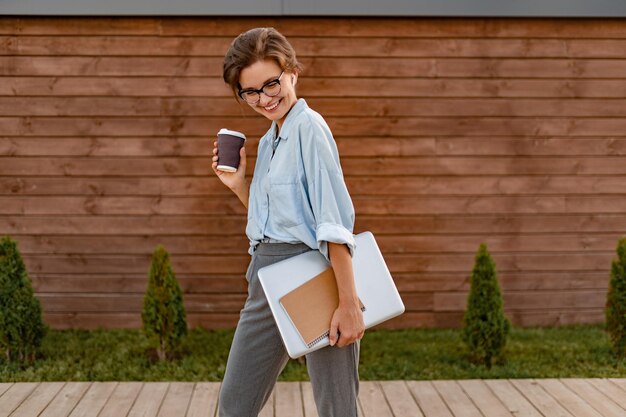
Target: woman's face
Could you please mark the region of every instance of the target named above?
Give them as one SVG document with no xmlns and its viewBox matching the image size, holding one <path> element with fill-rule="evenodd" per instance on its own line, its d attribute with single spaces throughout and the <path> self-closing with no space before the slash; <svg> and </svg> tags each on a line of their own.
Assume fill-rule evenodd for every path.
<svg viewBox="0 0 626 417">
<path fill-rule="evenodd" d="M 254 104 L 248 103 L 256 112 L 277 123 L 280 128 L 288 113 L 291 108 L 297 101 L 295 90 L 295 86 L 297 79 L 297 74 L 285 71 L 284 73 L 280 66 L 273 60 L 265 60 L 263 61 L 258 61 L 243 69 L 240 74 L 239 83 L 241 87 L 241 91 L 254 90 L 259 90 L 265 87 L 269 83 L 276 80 L 280 77 L 279 85 L 280 83 L 279 92 L 275 96 L 271 97 L 264 93 L 259 94 L 259 101 Z M 266 88 L 264 90 L 273 94 L 277 86 Z"/>
</svg>

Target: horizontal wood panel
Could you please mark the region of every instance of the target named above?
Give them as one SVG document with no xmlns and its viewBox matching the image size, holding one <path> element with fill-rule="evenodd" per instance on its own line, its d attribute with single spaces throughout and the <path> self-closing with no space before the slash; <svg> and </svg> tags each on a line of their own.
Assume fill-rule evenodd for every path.
<svg viewBox="0 0 626 417">
<path fill-rule="evenodd" d="M 316 98 L 309 100 L 312 107 L 328 117 L 345 117 L 349 116 L 378 117 L 400 116 L 405 117 L 445 116 L 504 117 L 508 116 L 523 117 L 565 117 L 569 116 L 582 117 L 618 117 L 626 115 L 626 107 L 623 99 L 566 99 L 562 97 L 555 99 L 497 98 L 482 99 L 474 98 L 418 98 L 408 99 L 402 98 L 378 99 L 356 98 Z M 208 114 L 201 103 L 181 103 L 176 102 L 163 104 L 165 106 L 189 109 L 188 114 L 202 116 Z M 35 112 L 24 111 L 25 115 L 34 114 L 39 110 L 36 106 Z M 238 116 L 237 107 L 229 115 Z M 18 106 L 10 106 L 9 113 Z M 78 109 L 76 115 L 81 115 Z M 71 110 L 72 103 L 68 106 Z"/>
<path fill-rule="evenodd" d="M 604 308 L 595 308 L 591 309 L 578 307 L 571 309 L 562 308 L 557 310 L 542 309 L 536 310 L 523 309 L 525 310 L 506 311 L 507 317 L 511 320 L 514 325 L 525 326 L 559 326 L 577 324 L 596 324 L 603 323 L 604 319 Z M 433 314 L 434 326 L 438 327 L 457 328 L 462 327 L 463 323 L 463 312 L 442 312 Z M 396 328 L 413 327 L 408 324 L 401 321 Z M 411 318 L 409 316 L 406 321 L 410 322 Z"/>
<path fill-rule="evenodd" d="M 567 118 L 465 117 L 432 117 L 428 118 L 410 117 L 368 118 L 337 117 L 328 119 L 329 124 L 337 136 L 370 136 L 374 131 L 378 135 L 387 135 L 393 137 L 413 137 L 417 131 L 424 136 L 502 136 L 506 135 L 517 136 L 621 136 L 626 128 L 626 121 L 620 118 Z M 4 130 L 3 136 L 146 136 L 196 136 L 207 137 L 207 132 L 216 132 L 224 126 L 245 126 L 246 135 L 261 136 L 267 132 L 268 124 L 260 118 L 190 117 L 104 117 L 100 118 L 56 117 L 0 117 L 0 129 Z"/>
<path fill-rule="evenodd" d="M 586 59 L 548 59 L 446 58 L 317 58 L 311 60 L 304 57 L 303 62 L 307 69 L 307 75 L 317 77 L 335 75 L 350 77 L 452 77 L 483 78 L 624 78 L 626 66 L 626 60 Z M 176 63 L 170 63 L 166 68 L 174 67 Z M 10 72 L 6 75 L 18 75 Z"/>
<path fill-rule="evenodd" d="M 221 73 L 222 58 L 155 57 L 12 57 L 0 56 L 0 76 L 9 75 L 15 76 L 20 75 L 43 76 L 91 76 L 95 75 L 112 76 L 171 76 L 175 77 L 184 76 L 198 76 L 217 75 Z"/>
<path fill-rule="evenodd" d="M 141 254 L 152 253 L 158 245 L 163 245 L 170 254 L 221 254 L 244 253 L 248 250 L 249 242 L 245 234 L 224 239 L 218 236 L 159 236 L 155 235 L 145 236 L 91 236 L 87 235 L 73 236 L 21 236 L 14 239 L 18 242 L 21 254 L 116 254 Z"/>
<path fill-rule="evenodd" d="M 37 256 L 24 256 L 24 261 L 29 269 L 34 273 L 42 272 L 51 273 L 107 273 L 111 274 L 126 273 L 148 273 L 151 262 L 151 256 L 147 254 L 143 256 L 138 255 L 134 256 L 112 256 L 94 255 L 90 256 L 72 255 L 61 257 L 47 255 Z M 182 273 L 223 273 L 227 274 L 244 273 L 250 256 L 241 254 L 232 256 L 216 255 L 192 256 L 190 255 L 171 257 L 171 261 L 173 270 Z"/>
<path fill-rule="evenodd" d="M 364 137 L 352 138 L 343 136 L 335 138 L 342 160 L 348 157 L 474 156 L 626 156 L 626 137 L 592 137 L 570 138 L 548 137 L 420 137 L 410 138 Z M 131 157 L 176 156 L 183 157 L 212 156 L 213 143 L 215 139 L 208 135 L 204 137 L 155 137 L 143 138 L 123 137 L 119 138 L 105 137 L 78 138 L 68 137 L 47 138 L 17 137 L 0 137 L 0 156 L 46 156 Z M 249 158 L 249 163 L 253 166 L 260 137 L 249 137 L 246 143 L 246 152 Z"/>
<path fill-rule="evenodd" d="M 502 58 L 387 58 L 303 57 L 301 61 L 306 69 L 307 76 L 316 77 L 380 77 L 391 78 L 414 77 L 430 78 L 437 77 L 500 78 L 624 78 L 626 71 L 626 60 L 617 59 L 549 58 L 522 59 Z M 112 76 L 171 76 L 176 77 L 217 75 L 221 74 L 223 57 L 116 57 L 112 56 L 92 57 L 37 56 L 33 57 L 13 56 L 0 56 L 0 76 L 91 76 L 95 75 Z"/>
<path fill-rule="evenodd" d="M 556 157 L 494 157 L 477 156 L 475 157 L 416 157 L 342 158 L 341 163 L 345 175 L 390 176 L 428 175 L 516 175 L 626 175 L 626 165 L 622 156 L 560 158 Z M 0 157 L 0 176 L 97 176 L 101 177 L 192 176 L 203 176 L 213 180 L 214 174 L 211 168 L 211 157 L 202 157 L 116 158 L 95 157 L 75 158 Z M 246 173 L 251 174 L 252 165 Z"/>
<path fill-rule="evenodd" d="M 329 118 L 329 123 L 337 135 L 369 135 L 373 132 L 383 135 L 396 136 L 407 136 L 420 132 L 424 135 L 431 135 L 454 136 L 460 135 L 475 136 L 485 136 L 485 132 L 495 136 L 509 135 L 524 136 L 534 135 L 539 136 L 597 136 L 601 135 L 612 136 L 620 136 L 626 127 L 626 122 L 617 118 L 580 118 L 576 119 L 560 118 L 510 118 L 484 117 L 476 118 L 462 117 L 400 118 L 396 117 L 359 119 L 347 117 Z"/>
<path fill-rule="evenodd" d="M 561 215 L 496 215 L 400 216 L 360 216 L 356 217 L 355 233 L 367 230 L 372 231 L 375 235 L 394 234 L 408 235 L 415 234 L 452 234 L 456 236 L 472 234 L 539 233 L 603 232 L 610 233 L 626 230 L 626 215 L 622 214 Z M 38 216 L 34 217 L 12 216 L 0 216 L 0 231 L 17 236 L 38 234 L 57 235 L 130 235 L 145 234 L 167 235 L 234 236 L 239 237 L 245 234 L 246 216 L 148 216 L 140 217 L 122 216 Z"/>
<path fill-rule="evenodd" d="M 621 19 L 559 19 L 513 18 L 502 19 L 486 18 L 393 18 L 393 24 L 380 24 L 381 18 L 336 18 L 314 19 L 308 18 L 234 17 L 222 17 L 218 20 L 194 17 L 101 17 L 95 18 L 67 17 L 61 18 L 39 17 L 1 17 L 0 34 L 41 35 L 112 35 L 209 36 L 224 36 L 233 37 L 252 27 L 265 26 L 275 27 L 287 36 L 318 35 L 353 37 L 365 36 L 410 37 L 416 36 L 432 38 L 441 37 L 514 37 L 575 38 L 626 38 L 626 28 Z"/>
<path fill-rule="evenodd" d="M 346 182 L 352 195 L 429 195 L 470 195 L 475 196 L 492 195 L 503 195 L 512 196 L 532 195 L 537 197 L 543 194 L 623 194 L 626 189 L 626 178 L 622 177 L 578 176 L 495 176 L 491 177 L 481 176 L 473 177 L 469 175 L 461 177 L 420 177 L 381 178 L 347 177 Z M 0 191 L 2 187 L 0 179 Z"/>
<path fill-rule="evenodd" d="M 114 328 L 118 328 L 137 329 L 142 327 L 142 319 L 140 313 L 89 313 L 75 312 L 69 313 L 44 311 L 43 317 L 45 322 L 55 329 L 70 329 L 79 328 L 83 329 Z M 239 313 L 196 313 L 187 315 L 187 325 L 192 328 L 199 327 L 213 329 L 234 328 L 237 324 L 239 317 Z"/>
<path fill-rule="evenodd" d="M 143 294 L 57 294 L 44 293 L 36 295 L 41 302 L 44 309 L 49 312 L 75 312 L 79 313 L 92 312 L 126 312 L 140 312 L 143 304 Z M 606 291 L 602 290 L 597 291 L 563 291 L 503 292 L 504 311 L 517 311 L 525 309 L 534 310 L 543 308 L 549 304 L 553 309 L 562 308 L 602 308 L 606 300 Z M 464 311 L 468 295 L 467 293 L 433 293 L 409 293 L 401 293 L 402 299 L 408 312 L 417 311 Z M 242 294 L 185 294 L 184 299 L 185 309 L 190 313 L 236 313 L 243 308 L 246 296 Z"/>
<path fill-rule="evenodd" d="M 441 98 L 397 98 L 372 100 L 368 98 L 350 97 L 348 98 L 315 98 L 308 100 L 308 104 L 326 117 L 387 117 L 391 116 L 406 117 L 449 116 L 468 117 L 504 117 L 508 116 L 523 117 L 626 117 L 626 107 L 623 99 L 567 99 L 481 98 Z M 252 110 L 237 103 L 232 97 L 206 100 L 206 98 L 137 98 L 105 97 L 85 98 L 35 97 L 27 99 L 21 96 L 0 97 L 0 113 L 4 116 L 123 116 L 130 114 L 142 116 L 229 117 L 254 116 Z"/>
<path fill-rule="evenodd" d="M 520 98 L 524 97 L 547 98 L 551 97 L 564 98 L 621 98 L 625 97 L 626 85 L 621 79 L 546 79 L 510 78 L 499 79 L 475 78 L 430 78 L 424 79 L 420 77 L 410 78 L 343 78 L 319 77 L 307 79 L 303 76 L 298 82 L 300 94 L 306 97 L 336 97 L 344 90 L 357 97 L 365 96 L 364 92 L 375 91 L 377 97 L 427 97 L 436 98 L 459 97 L 503 97 Z M 58 88 L 70 88 L 72 84 L 71 78 L 66 80 L 60 79 Z M 29 87 L 24 85 L 18 92 L 29 92 Z M 50 89 L 57 87 L 49 82 L 46 86 Z M 78 86 L 73 90 L 81 91 Z M 14 90 L 9 94 L 16 94 Z M 129 90 L 135 91 L 136 87 Z"/>
<path fill-rule="evenodd" d="M 608 286 L 608 274 L 604 271 L 597 272 L 591 271 L 552 271 L 548 272 L 534 271 L 509 271 L 503 272 L 498 270 L 497 275 L 500 286 L 503 291 L 567 290 L 606 290 Z M 424 271 L 405 273 L 394 273 L 393 278 L 399 291 L 406 292 L 450 292 L 469 291 L 471 271 L 461 272 L 448 272 Z"/>
<path fill-rule="evenodd" d="M 386 328 L 391 329 L 414 328 L 427 328 L 436 326 L 436 315 L 432 312 L 404 312 L 403 314 L 376 326 L 372 329 L 382 329 Z"/>
<path fill-rule="evenodd" d="M 144 274 L 109 274 L 105 273 L 88 275 L 84 274 L 32 274 L 31 278 L 34 290 L 39 293 L 50 293 L 77 294 L 88 293 L 109 294 L 113 293 L 136 294 L 144 294 L 148 284 L 148 272 Z M 181 274 L 174 270 L 178 282 L 185 295 L 196 294 L 244 294 L 247 290 L 247 283 L 243 272 L 236 274 Z"/>
<path fill-rule="evenodd" d="M 384 253 L 448 253 L 473 252 L 477 250 L 480 243 L 486 244 L 492 253 L 505 252 L 542 252 L 593 251 L 603 251 L 615 249 L 619 240 L 626 232 L 622 231 L 609 234 L 576 233 L 560 234 L 541 234 L 525 235 L 522 231 L 515 234 L 498 236 L 490 234 L 476 235 L 446 235 L 442 236 L 434 235 L 405 236 L 389 235 L 383 235 L 376 238 L 379 246 Z"/>
<path fill-rule="evenodd" d="M 620 98 L 626 97 L 626 83 L 621 79 L 525 79 L 511 78 L 507 79 L 453 78 L 436 79 L 410 78 L 368 78 L 322 77 L 308 78 L 304 76 L 298 80 L 298 93 L 307 98 L 324 97 L 345 97 L 347 90 L 353 97 L 363 97 L 367 91 L 376 91 L 377 97 L 477 97 L 502 97 L 519 98 L 523 97 L 550 98 Z M 58 76 L 54 77 L 42 76 L 3 76 L 4 82 L 0 84 L 0 96 L 113 96 L 128 97 L 201 97 L 214 99 L 233 98 L 232 92 L 227 88 L 217 74 L 206 74 L 201 76 L 172 78 L 173 77 L 129 77 L 124 75 L 112 76 Z"/>
<path fill-rule="evenodd" d="M 526 137 L 477 137 L 473 138 L 453 137 L 423 137 L 409 138 L 363 137 L 356 138 L 338 137 L 334 139 L 343 158 L 349 157 L 430 156 L 503 156 L 507 155 L 526 156 L 562 156 L 623 155 L 626 151 L 626 139 L 618 137 L 600 137 L 568 139 L 564 138 Z M 139 138 L 124 137 L 118 138 L 105 137 L 77 138 L 64 137 L 54 138 L 0 137 L 0 155 L 21 156 L 80 156 L 99 157 L 122 156 L 126 157 L 143 156 L 212 156 L 214 138 L 208 136 L 203 138 L 182 137 L 166 138 L 161 137 Z M 250 158 L 249 164 L 253 164 L 259 142 L 259 137 L 250 137 L 246 143 L 247 154 Z"/>
<path fill-rule="evenodd" d="M 59 294 L 41 293 L 36 296 L 41 300 L 42 306 L 48 312 L 134 312 L 141 311 L 143 303 L 144 294 L 121 294 Z M 183 298 L 186 311 L 190 314 L 195 313 L 237 313 L 243 308 L 246 298 L 246 294 L 185 294 Z M 408 293 L 401 295 L 408 311 L 433 311 L 433 293 Z"/>
<path fill-rule="evenodd" d="M 137 177 L 132 179 L 127 177 L 119 178 L 85 177 L 8 177 L 0 177 L 0 194 L 19 195 L 81 195 L 85 196 L 92 195 L 163 195 L 198 196 L 233 195 L 221 182 L 217 177 Z"/>
<path fill-rule="evenodd" d="M 412 38 L 362 37 L 335 37 L 313 38 L 309 35 L 301 36 L 290 36 L 290 41 L 297 51 L 299 57 L 421 57 L 513 57 L 524 56 L 528 58 L 623 58 L 623 52 L 626 48 L 626 39 L 549 39 L 528 37 L 523 39 L 498 38 L 462 39 Z M 191 38 L 187 36 L 140 36 L 112 35 L 82 37 L 57 35 L 59 36 L 0 36 L 0 55 L 55 56 L 155 56 L 154 45 L 159 44 L 158 56 L 209 56 L 223 58 L 232 40 L 231 36 L 216 36 Z"/>
<path fill-rule="evenodd" d="M 84 294 L 77 295 L 71 294 L 56 294 L 45 293 L 36 295 L 47 312 L 89 312 L 93 313 L 102 312 L 141 312 L 143 304 L 143 294 L 118 294 L 112 295 L 100 294 L 96 295 Z M 242 308 L 246 298 L 244 294 L 185 294 L 183 298 L 186 311 L 208 313 L 236 313 Z"/>
<path fill-rule="evenodd" d="M 360 159 L 356 158 L 342 158 L 342 165 L 344 172 L 348 175 L 429 175 L 433 176 L 440 175 L 573 175 L 623 175 L 626 171 L 626 167 L 623 163 L 623 158 L 609 156 L 594 158 L 580 158 L 522 157 L 480 157 L 471 157 L 379 158 Z"/>
<path fill-rule="evenodd" d="M 605 316 L 604 308 L 589 309 L 578 307 L 571 309 L 562 309 L 555 311 L 509 311 L 507 314 L 514 324 L 521 326 L 557 326 L 579 324 L 604 324 Z"/>
<path fill-rule="evenodd" d="M 397 196 L 392 199 L 381 197 L 352 197 L 356 213 L 363 215 L 381 215 L 466 214 L 482 214 L 486 212 L 496 214 L 520 213 L 537 214 L 626 213 L 626 198 L 622 196 L 583 196 L 567 195 L 565 196 L 512 196 L 404 197 Z M 238 199 L 233 196 L 227 198 L 173 197 L 121 197 L 99 197 L 95 196 L 83 197 L 0 197 L 0 215 L 130 215 L 134 216 L 173 215 L 207 215 L 218 212 L 227 215 L 246 215 L 247 211 Z"/>
<path fill-rule="evenodd" d="M 502 292 L 504 307 L 505 311 L 509 310 L 538 309 L 544 308 L 549 305 L 551 309 L 568 308 L 602 308 L 606 302 L 606 290 L 587 290 L 573 291 L 561 290 L 559 291 L 506 292 Z M 435 293 L 434 298 L 434 311 L 461 311 L 465 310 L 468 295 L 467 293 Z"/>
<path fill-rule="evenodd" d="M 396 215 L 445 214 L 481 214 L 488 212 L 494 215 L 510 213 L 527 213 L 538 214 L 561 213 L 567 214 L 582 213 L 623 213 L 626 209 L 626 200 L 620 196 L 598 196 L 580 197 L 569 195 L 564 197 L 554 196 L 536 196 L 530 197 L 502 196 L 443 197 L 396 197 L 392 200 L 386 198 L 362 197 L 354 197 L 353 201 L 357 213 L 368 215 L 387 215 L 392 213 Z"/>
<path fill-rule="evenodd" d="M 53 327 L 59 329 L 82 328 L 94 329 L 101 328 L 141 328 L 142 324 L 140 313 L 50 313 L 44 312 L 44 320 Z M 555 311 L 546 310 L 532 311 L 507 311 L 507 316 L 512 319 L 513 325 L 528 326 L 554 326 L 586 323 L 591 324 L 601 323 L 604 319 L 604 309 L 571 309 Z M 439 313 L 425 312 L 406 312 L 400 316 L 379 325 L 375 328 L 397 328 L 442 327 L 452 328 L 462 326 L 462 312 L 443 312 Z M 234 328 L 238 322 L 239 314 L 231 313 L 196 313 L 187 315 L 188 327 L 199 327 L 211 329 Z"/>
<path fill-rule="evenodd" d="M 218 213 L 247 215 L 246 209 L 236 197 L 224 198 L 189 198 L 183 197 L 173 198 L 156 196 L 158 197 L 89 197 L 85 198 L 79 197 L 0 197 L 0 214 L 10 214 L 41 215 L 54 214 L 63 215 L 86 214 L 96 215 L 100 214 L 111 215 L 157 215 L 162 214 L 166 215 L 187 214 L 191 215 Z"/>
<path fill-rule="evenodd" d="M 190 217 L 184 218 L 171 218 L 155 216 L 140 218 L 120 217 L 116 216 L 106 217 L 97 216 L 79 217 L 25 217 L 1 216 L 0 221 L 0 231 L 14 235 L 39 233 L 52 234 L 75 235 L 95 234 L 106 235 L 110 234 L 119 235 L 151 234 L 176 235 L 229 236 L 240 236 L 245 234 L 246 216 L 228 217 L 219 217 L 211 216 L 207 218 Z"/>
<path fill-rule="evenodd" d="M 178 98 L 166 99 L 154 97 L 143 98 L 102 97 L 81 98 L 39 97 L 26 99 L 22 97 L 0 97 L 0 110 L 3 115 L 44 116 L 123 116 L 131 114 L 150 116 L 241 116 L 244 109 L 248 111 L 244 113 L 252 115 L 251 110 L 241 106 L 231 97 L 207 100 L 206 98 Z"/>
<path fill-rule="evenodd" d="M 24 262 L 32 273 L 108 273 L 112 274 L 127 273 L 148 273 L 150 265 L 150 256 L 94 255 L 89 256 L 79 255 L 69 255 L 62 257 L 47 255 L 24 255 Z M 577 253 L 528 254 L 524 253 L 512 254 L 492 254 L 499 272 L 515 271 L 606 271 L 610 266 L 613 256 L 612 252 L 590 252 L 585 254 Z M 390 273 L 420 271 L 443 272 L 462 272 L 471 271 L 474 263 L 474 254 L 418 254 L 390 254 L 385 257 Z M 175 271 L 185 274 L 190 273 L 236 274 L 245 272 L 249 259 L 248 255 L 233 255 L 229 256 L 219 255 L 180 255 L 171 257 L 172 267 Z"/>
<path fill-rule="evenodd" d="M 205 76 L 172 78 L 173 77 L 137 77 L 121 75 L 117 76 L 109 76 L 95 75 L 90 77 L 62 76 L 49 77 L 45 76 L 4 76 L 5 83 L 0 84 L 0 95 L 17 96 L 106 96 L 113 95 L 117 96 L 158 97 L 184 96 L 189 97 L 234 98 L 233 94 L 218 76 L 218 74 L 205 74 Z M 612 85 L 617 83 L 607 81 Z"/>
<path fill-rule="evenodd" d="M 485 243 L 491 252 L 557 252 L 606 251 L 615 249 L 618 241 L 626 232 L 617 231 L 613 233 L 585 233 L 575 232 L 559 234 L 526 234 L 520 233 L 504 235 L 481 234 L 467 235 L 441 235 L 431 234 L 409 235 L 379 235 L 376 239 L 381 251 L 386 254 L 399 253 L 472 253 L 476 251 L 480 243 Z M 83 235 L 77 236 L 27 235 L 16 237 L 22 254 L 103 254 L 143 254 L 152 252 L 159 245 L 163 245 L 170 254 L 224 254 L 241 253 L 247 251 L 249 244 L 247 237 L 243 234 L 225 239 L 215 236 L 97 236 Z"/>
<path fill-rule="evenodd" d="M 599 155 L 608 156 L 626 154 L 626 144 L 622 138 L 616 137 L 570 138 L 548 137 L 544 138 L 530 137 L 517 137 L 513 138 L 505 137 L 499 138 L 495 137 L 457 138 L 438 138 L 433 140 L 435 149 L 434 153 L 438 155 L 482 155 L 555 156 Z M 407 153 L 412 151 L 409 146 L 403 146 L 405 142 L 400 142 L 400 150 Z"/>
<path fill-rule="evenodd" d="M 204 138 L 191 138 L 187 137 L 177 138 L 154 137 L 146 138 L 111 138 L 107 137 L 81 138 L 72 137 L 54 138 L 0 138 L 0 155 L 23 156 L 162 156 L 212 156 L 213 139 L 208 136 Z M 259 142 L 258 138 L 250 139 L 246 144 L 247 155 L 251 156 L 255 154 Z"/>
<path fill-rule="evenodd" d="M 169 117 L 146 118 L 120 117 L 88 118 L 32 117 L 1 117 L 0 126 L 6 136 L 43 136 L 80 136 L 84 137 L 93 136 L 143 136 L 194 135 L 206 137 L 208 132 L 216 132 L 224 126 L 236 124 L 240 125 L 245 124 L 250 135 L 262 136 L 268 129 L 267 123 L 260 118 L 252 118 L 239 120 L 232 118 L 203 118 Z"/>
<path fill-rule="evenodd" d="M 191 35 L 200 36 L 210 34 L 222 34 L 234 36 L 256 25 L 274 26 L 290 37 L 306 34 L 314 36 L 322 33 L 326 35 L 352 37 L 365 36 L 404 37 L 410 36 L 439 37 L 526 37 L 539 36 L 549 38 L 555 37 L 560 38 L 568 37 L 581 38 L 625 38 L 626 32 L 623 22 L 618 19 L 543 19 L 515 18 L 500 19 L 472 18 L 439 18 L 435 17 L 421 18 L 393 18 L 393 24 L 381 25 L 381 19 L 366 18 L 344 19 L 339 18 L 321 19 L 303 19 L 291 18 L 287 19 L 256 18 L 251 19 L 227 18 L 209 22 L 191 18 L 178 20 L 170 19 L 162 19 L 160 27 L 163 35 Z"/>
<path fill-rule="evenodd" d="M 36 273 L 30 275 L 35 290 L 39 293 L 144 293 L 147 287 L 148 273 L 140 274 L 109 274 L 105 273 L 83 274 L 62 274 Z M 503 291 L 570 290 L 608 290 L 608 274 L 604 271 L 567 271 L 541 272 L 531 271 L 517 272 L 508 271 L 498 273 L 498 280 Z M 402 293 L 419 292 L 423 293 L 468 291 L 471 270 L 460 272 L 448 272 L 426 271 L 392 274 L 398 290 Z M 247 285 L 243 271 L 235 274 L 218 273 L 184 274 L 175 271 L 177 279 L 185 294 L 208 293 L 246 293 Z"/>
<path fill-rule="evenodd" d="M 626 209 L 626 202 L 623 196 L 589 196 L 581 197 L 568 195 L 566 196 L 535 196 L 529 197 L 507 196 L 438 197 L 395 197 L 391 202 L 389 198 L 359 197 L 354 197 L 353 201 L 357 213 L 369 215 L 387 215 L 392 213 L 398 215 L 443 214 L 481 214 L 488 212 L 493 214 L 520 213 L 544 214 L 557 213 L 572 214 L 577 213 L 623 213 Z"/>
<path fill-rule="evenodd" d="M 364 195 L 408 195 L 412 196 L 425 195 L 508 195 L 513 196 L 559 194 L 623 194 L 626 187 L 626 177 L 596 176 L 479 176 L 468 176 L 461 177 L 400 177 L 396 178 L 356 177 L 346 176 L 347 187 L 353 197 Z M 68 177 L 0 177 L 0 195 L 23 196 L 52 196 L 56 195 L 104 196 L 194 196 L 210 198 L 214 196 L 232 196 L 230 191 L 215 177 L 140 177 L 132 178 Z"/>
<path fill-rule="evenodd" d="M 543 326 L 541 327 L 564 326 L 579 324 L 599 324 L 604 322 L 604 308 L 586 308 L 578 307 L 576 308 L 562 308 L 554 310 L 544 309 L 505 310 L 505 314 L 511 321 L 514 326 L 530 327 Z M 431 313 L 433 324 L 424 324 L 424 327 L 460 328 L 464 325 L 463 319 L 464 313 L 461 311 L 455 312 L 448 311 Z M 399 319 L 397 323 L 393 323 L 393 319 L 389 324 L 395 328 L 403 328 L 412 327 L 407 321 L 416 319 L 411 316 L 404 318 L 403 315 L 396 318 Z"/>
</svg>

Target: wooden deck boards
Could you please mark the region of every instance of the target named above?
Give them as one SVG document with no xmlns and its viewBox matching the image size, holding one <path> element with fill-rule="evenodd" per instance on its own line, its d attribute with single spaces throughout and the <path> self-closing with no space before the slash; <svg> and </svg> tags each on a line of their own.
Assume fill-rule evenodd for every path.
<svg viewBox="0 0 626 417">
<path fill-rule="evenodd" d="M 459 380 L 419 381 L 362 381 L 359 396 L 360 417 L 602 417 L 626 417 L 626 379 L 588 379 L 572 378 L 564 379 Z M 220 382 L 45 382 L 41 383 L 0 383 L 0 417 L 64 417 L 113 417 L 133 416 L 152 417 L 213 417 L 217 415 L 217 400 Z M 261 413 L 260 417 L 317 417 L 310 382 L 279 382 L 270 399 Z"/>
</svg>

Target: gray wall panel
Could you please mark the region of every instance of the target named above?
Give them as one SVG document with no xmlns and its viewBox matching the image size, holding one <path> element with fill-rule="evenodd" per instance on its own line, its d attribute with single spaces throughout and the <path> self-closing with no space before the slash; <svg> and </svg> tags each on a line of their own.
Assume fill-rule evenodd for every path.
<svg viewBox="0 0 626 417">
<path fill-rule="evenodd" d="M 65 15 L 69 16 L 116 15 L 141 16 L 159 15 L 232 16 L 459 16 L 516 17 L 626 17 L 626 0 L 338 0 L 160 0 L 0 0 L 0 15 Z"/>
<path fill-rule="evenodd" d="M 207 15 L 219 16 L 224 15 L 242 16 L 246 15 L 257 16 L 273 16 L 282 14 L 282 0 L 0 0 L 0 15 L 53 15 L 74 16 L 117 15 L 140 16 L 167 15 L 194 15 L 198 16 Z"/>
<path fill-rule="evenodd" d="M 325 15 L 327 11 L 332 11 L 332 15 L 364 15 L 387 16 L 460 16 L 527 17 L 626 17 L 626 0 L 472 0 L 345 0 L 341 1 L 329 0 L 299 1 L 285 1 L 285 7 L 284 11 L 286 15 Z"/>
</svg>

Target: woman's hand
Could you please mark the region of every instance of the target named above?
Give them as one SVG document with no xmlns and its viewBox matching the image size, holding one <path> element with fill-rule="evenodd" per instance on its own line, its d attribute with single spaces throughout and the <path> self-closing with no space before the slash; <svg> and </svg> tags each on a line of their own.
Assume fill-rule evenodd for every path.
<svg viewBox="0 0 626 417">
<path fill-rule="evenodd" d="M 222 171 L 217 169 L 218 161 L 218 154 L 217 141 L 214 142 L 212 164 L 212 168 L 218 177 L 229 189 L 234 190 L 245 183 L 246 159 L 245 146 L 242 146 L 240 153 L 240 162 L 237 171 L 233 173 Z"/>
<path fill-rule="evenodd" d="M 212 169 L 224 185 L 226 185 L 230 190 L 234 192 L 247 209 L 248 205 L 248 186 L 245 178 L 246 168 L 246 158 L 245 145 L 240 150 L 240 162 L 237 171 L 233 173 L 222 171 L 217 169 L 218 161 L 218 154 L 217 141 L 214 142 L 212 165 Z"/>
<path fill-rule="evenodd" d="M 332 318 L 329 338 L 331 346 L 337 345 L 340 348 L 353 343 L 363 337 L 365 330 L 363 315 L 358 300 L 354 303 L 341 303 L 334 313 Z"/>
<path fill-rule="evenodd" d="M 347 245 L 328 242 L 328 248 L 331 264 L 336 278 L 339 296 L 339 306 L 335 311 L 331 320 L 331 325 L 329 337 L 331 346 L 343 347 L 355 342 L 363 337 L 365 329 L 363 317 L 355 286 L 351 254 Z"/>
</svg>

